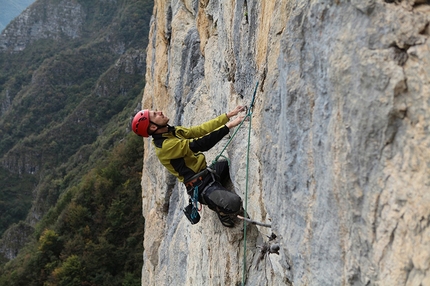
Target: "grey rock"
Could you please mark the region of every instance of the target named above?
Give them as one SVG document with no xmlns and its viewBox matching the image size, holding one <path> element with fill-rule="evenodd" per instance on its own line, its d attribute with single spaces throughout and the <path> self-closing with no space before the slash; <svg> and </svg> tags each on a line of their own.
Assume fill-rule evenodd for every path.
<svg viewBox="0 0 430 286">
<path fill-rule="evenodd" d="M 149 140 L 146 140 L 142 182 L 143 188 L 143 214 L 146 220 L 142 285 L 169 285 L 175 281 L 182 285 L 241 285 L 245 273 L 246 285 L 430 285 L 430 152 L 430 99 L 430 54 L 428 25 L 430 14 L 427 4 L 416 1 L 314 1 L 199 1 L 198 11 L 185 7 L 195 7 L 195 1 L 156 1 L 147 58 L 146 86 L 141 106 L 162 110 L 173 118 L 172 124 L 191 125 L 201 123 L 240 104 L 249 104 L 256 82 L 260 84 L 253 113 L 248 179 L 246 173 L 247 123 L 227 148 L 226 155 L 231 159 L 231 173 L 234 189 L 247 202 L 249 215 L 254 220 L 271 223 L 273 229 L 248 225 L 246 242 L 241 225 L 233 229 L 223 228 L 213 212 L 203 207 L 201 223 L 191 226 L 181 212 L 188 199 L 183 186 L 178 183 L 171 187 L 171 178 L 157 160 Z M 278 235 L 279 255 L 269 255 L 257 265 L 259 246 L 272 231 Z M 226 142 L 206 154 L 209 161 L 217 156 Z M 168 211 L 162 211 L 166 198 L 170 201 Z M 166 21 L 171 22 L 171 32 L 165 33 Z"/>
</svg>

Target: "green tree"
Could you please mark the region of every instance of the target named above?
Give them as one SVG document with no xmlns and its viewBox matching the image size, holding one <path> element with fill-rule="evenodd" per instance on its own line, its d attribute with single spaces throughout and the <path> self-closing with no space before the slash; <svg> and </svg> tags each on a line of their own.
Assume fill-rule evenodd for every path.
<svg viewBox="0 0 430 286">
<path fill-rule="evenodd" d="M 61 266 L 57 268 L 53 271 L 52 276 L 46 284 L 48 286 L 52 285 L 53 286 L 81 286 L 82 284 L 84 274 L 83 273 L 83 269 L 81 263 L 81 258 L 76 255 L 70 255 L 64 262 Z"/>
</svg>

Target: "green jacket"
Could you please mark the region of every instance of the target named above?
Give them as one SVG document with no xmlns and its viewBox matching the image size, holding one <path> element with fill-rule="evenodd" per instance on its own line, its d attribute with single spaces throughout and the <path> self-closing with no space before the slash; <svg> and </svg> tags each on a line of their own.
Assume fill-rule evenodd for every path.
<svg viewBox="0 0 430 286">
<path fill-rule="evenodd" d="M 223 137 L 229 133 L 229 128 L 224 125 L 230 120 L 225 113 L 200 125 L 188 128 L 179 126 L 173 127 L 170 125 L 166 133 L 152 135 L 154 145 L 156 154 L 161 163 L 167 168 L 169 172 L 176 176 L 182 182 L 186 182 L 192 177 L 207 167 L 206 159 L 202 152 L 209 150 L 220 141 Z"/>
</svg>

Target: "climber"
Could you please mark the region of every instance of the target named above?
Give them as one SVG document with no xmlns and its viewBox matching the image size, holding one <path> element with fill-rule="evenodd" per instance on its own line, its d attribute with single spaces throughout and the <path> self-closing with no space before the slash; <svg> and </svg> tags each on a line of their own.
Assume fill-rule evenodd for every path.
<svg viewBox="0 0 430 286">
<path fill-rule="evenodd" d="M 152 142 L 155 148 L 156 155 L 161 163 L 186 186 L 187 192 L 191 197 L 197 186 L 198 194 L 198 201 L 202 204 L 208 205 L 210 209 L 216 212 L 222 224 L 227 227 L 235 227 L 234 218 L 242 209 L 242 201 L 240 197 L 223 186 L 229 179 L 228 161 L 219 160 L 208 168 L 205 157 L 202 152 L 207 151 L 217 144 L 223 137 L 229 133 L 229 129 L 238 126 L 246 116 L 240 115 L 230 121 L 230 119 L 246 109 L 243 105 L 236 108 L 200 125 L 191 127 L 172 126 L 168 125 L 169 119 L 163 112 L 145 109 L 138 112 L 132 120 L 132 130 L 138 135 L 144 137 L 152 136 Z"/>
</svg>

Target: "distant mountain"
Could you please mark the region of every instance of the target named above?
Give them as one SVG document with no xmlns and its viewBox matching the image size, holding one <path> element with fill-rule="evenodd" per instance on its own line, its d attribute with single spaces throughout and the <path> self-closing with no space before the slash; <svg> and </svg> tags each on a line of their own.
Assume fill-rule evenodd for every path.
<svg viewBox="0 0 430 286">
<path fill-rule="evenodd" d="M 146 66 L 146 53 L 153 0 L 90 0 L 38 0 L 13 20 L 0 34 L 0 285 L 140 285 L 142 264 L 143 218 L 141 212 L 141 188 L 140 183 L 143 151 L 142 140 L 130 131 L 130 120 L 141 102 Z M 80 274 L 76 276 L 76 266 Z"/>
<path fill-rule="evenodd" d="M 0 31 L 4 29 L 10 22 L 12 20 L 17 16 L 30 5 L 34 2 L 36 1 L 34 0 L 0 0 Z"/>
</svg>

